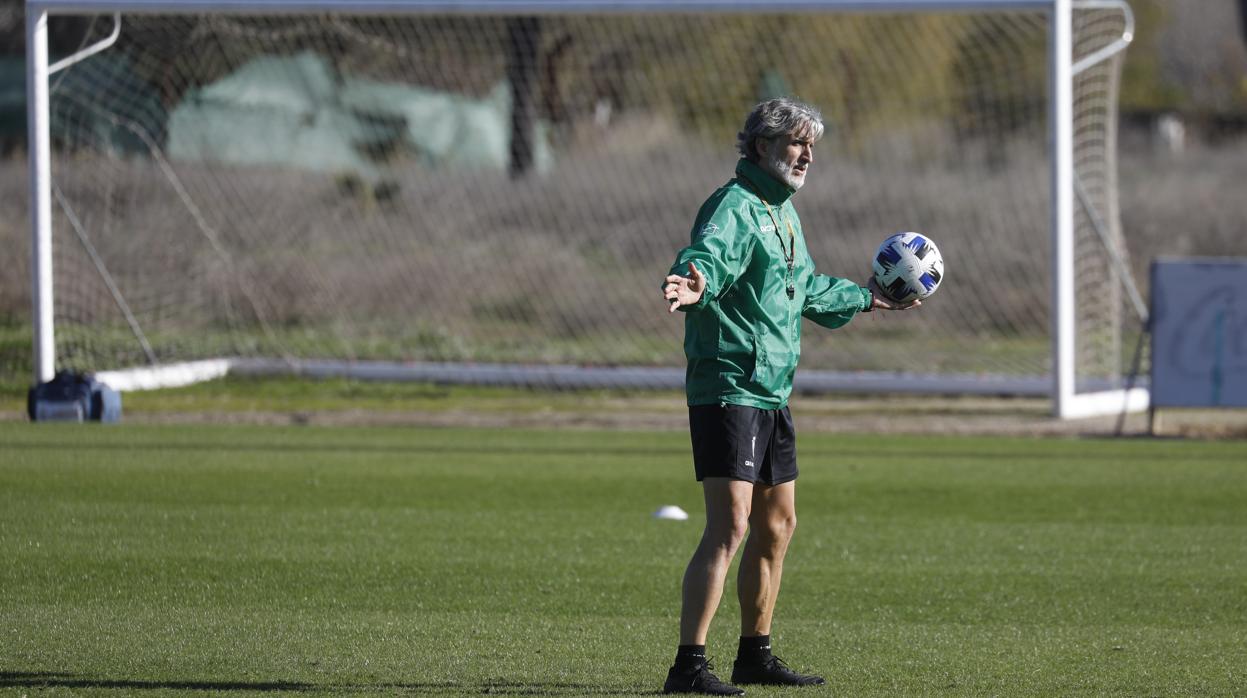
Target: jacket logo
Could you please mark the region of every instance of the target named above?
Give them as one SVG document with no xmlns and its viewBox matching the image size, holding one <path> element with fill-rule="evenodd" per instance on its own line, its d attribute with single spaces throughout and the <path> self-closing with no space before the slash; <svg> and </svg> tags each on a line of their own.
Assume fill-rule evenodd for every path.
<svg viewBox="0 0 1247 698">
<path fill-rule="evenodd" d="M 720 229 L 718 225 L 712 222 L 708 222 L 703 225 L 698 234 L 699 237 L 716 234 Z"/>
<path fill-rule="evenodd" d="M 773 224 L 764 224 L 760 226 L 760 231 L 763 233 L 767 233 L 774 232 L 776 229 Z"/>
</svg>

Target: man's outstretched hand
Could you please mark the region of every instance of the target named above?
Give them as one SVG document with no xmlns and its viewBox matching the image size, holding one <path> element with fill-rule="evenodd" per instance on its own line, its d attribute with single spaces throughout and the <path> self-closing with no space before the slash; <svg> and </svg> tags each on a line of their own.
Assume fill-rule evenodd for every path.
<svg viewBox="0 0 1247 698">
<path fill-rule="evenodd" d="M 695 305 L 701 298 L 706 286 L 705 276 L 696 267 L 691 260 L 688 264 L 689 276 L 671 275 L 666 277 L 663 289 L 664 297 L 670 304 L 669 312 L 675 312 L 679 307 Z"/>
<path fill-rule="evenodd" d="M 907 310 L 921 306 L 921 300 L 916 299 L 907 303 L 899 303 L 889 300 L 878 285 L 872 275 L 867 286 L 872 292 L 873 298 L 871 309 L 894 310 Z"/>
</svg>

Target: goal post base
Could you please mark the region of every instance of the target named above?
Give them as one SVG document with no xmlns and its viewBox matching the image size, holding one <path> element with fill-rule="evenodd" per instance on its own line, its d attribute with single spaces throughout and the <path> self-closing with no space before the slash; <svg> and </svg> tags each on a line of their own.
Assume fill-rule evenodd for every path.
<svg viewBox="0 0 1247 698">
<path fill-rule="evenodd" d="M 145 390 L 179 387 L 232 375 L 258 377 L 295 376 L 320 379 L 337 378 L 372 381 L 423 382 L 462 385 L 584 390 L 600 389 L 679 390 L 684 387 L 685 370 L 671 367 L 544 365 L 497 363 L 358 361 L 232 357 L 99 372 L 96 379 L 119 391 Z M 799 371 L 793 384 L 797 394 L 897 394 L 1019 397 L 1050 397 L 1052 382 L 1048 376 L 908 375 L 877 371 L 845 372 L 810 369 Z M 1063 409 L 1055 413 L 1060 418 L 1073 419 L 1147 410 L 1149 393 L 1145 387 L 1126 390 L 1109 390 L 1072 396 L 1060 403 Z"/>
<path fill-rule="evenodd" d="M 122 392 L 181 387 L 225 377 L 230 371 L 234 360 L 222 358 L 96 372 L 96 378 L 116 390 Z"/>
<path fill-rule="evenodd" d="M 119 391 L 90 374 L 60 371 L 50 380 L 36 385 L 29 390 L 27 404 L 29 419 L 36 422 L 118 422 L 121 418 L 121 396 Z"/>
<path fill-rule="evenodd" d="M 1130 388 L 1072 395 L 1055 400 L 1054 416 L 1063 419 L 1078 419 L 1116 415 L 1146 411 L 1150 404 L 1150 389 L 1143 387 Z"/>
</svg>

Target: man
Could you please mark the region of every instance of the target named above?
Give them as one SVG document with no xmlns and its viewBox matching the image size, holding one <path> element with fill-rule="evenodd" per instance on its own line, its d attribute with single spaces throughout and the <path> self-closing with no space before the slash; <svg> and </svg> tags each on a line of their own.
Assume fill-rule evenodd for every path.
<svg viewBox="0 0 1247 698">
<path fill-rule="evenodd" d="M 788 545 L 795 527 L 795 482 L 797 474 L 794 427 L 787 404 L 800 351 L 801 318 L 805 317 L 830 329 L 845 325 L 857 312 L 911 308 L 887 301 L 876 287 L 816 274 L 790 197 L 803 185 L 813 158 L 813 148 L 825 130 L 817 109 L 792 99 L 774 99 L 756 105 L 737 138 L 741 157 L 734 177 L 703 204 L 692 229 L 692 244 L 680 251 L 662 289 L 670 311 L 685 310 L 686 384 L 696 479 L 702 483 L 707 526 L 684 575 L 679 650 L 664 687 L 664 692 L 743 696 L 744 690 L 721 681 L 711 670 L 705 647 L 709 625 L 722 595 L 727 569 L 743 541 L 744 547 L 737 582 L 741 614 L 741 636 L 731 684 L 818 685 L 825 679 L 793 671 L 770 651 L 771 622 Z"/>
</svg>

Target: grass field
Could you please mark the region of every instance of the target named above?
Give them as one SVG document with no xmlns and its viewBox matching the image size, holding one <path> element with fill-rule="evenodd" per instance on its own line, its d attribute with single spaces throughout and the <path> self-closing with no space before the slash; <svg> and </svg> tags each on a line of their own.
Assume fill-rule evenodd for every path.
<svg viewBox="0 0 1247 698">
<path fill-rule="evenodd" d="M 700 493 L 691 478 L 686 434 L 574 431 L 122 425 L 110 427 L 0 423 L 0 691 L 18 694 L 173 695 L 375 694 L 434 695 L 645 695 L 658 691 L 674 650 L 679 579 L 700 531 Z M 822 689 L 750 689 L 750 695 L 1214 696 L 1247 694 L 1247 442 L 929 437 L 848 437 L 804 433 L 801 444 L 800 525 L 788 563 L 774 631 L 776 652 L 796 667 L 824 672 L 830 684 Z M 732 584 L 711 636 L 710 652 L 729 674 L 738 621 Z M 694 514 L 689 522 L 655 521 L 649 514 L 661 504 L 678 504 Z"/>
</svg>

